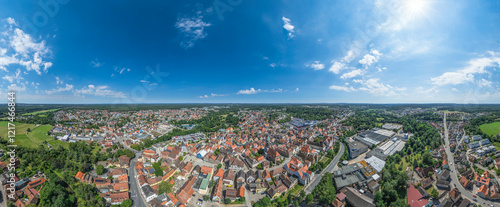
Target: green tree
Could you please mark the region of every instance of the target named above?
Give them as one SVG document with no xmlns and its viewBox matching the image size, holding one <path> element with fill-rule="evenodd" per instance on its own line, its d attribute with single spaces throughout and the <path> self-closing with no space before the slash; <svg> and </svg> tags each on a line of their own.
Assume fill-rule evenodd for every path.
<svg viewBox="0 0 500 207">
<path fill-rule="evenodd" d="M 227 204 L 231 203 L 231 200 L 228 198 L 227 197 L 224 201 L 225 204 Z"/>
<path fill-rule="evenodd" d="M 96 173 L 99 175 L 102 175 L 104 172 L 104 166 L 102 164 L 98 164 L 100 165 L 97 165 L 96 169 Z"/>
<path fill-rule="evenodd" d="M 217 168 L 220 168 L 218 169 L 222 168 L 222 164 L 218 164 Z"/>
<path fill-rule="evenodd" d="M 128 200 L 123 201 L 121 205 L 119 206 L 122 207 L 131 207 L 133 203 L 134 202 L 130 199 L 126 199 Z"/>
<path fill-rule="evenodd" d="M 166 193 L 164 194 L 169 193 L 173 191 L 171 190 L 173 186 L 173 185 L 166 181 L 161 181 L 163 182 L 160 182 L 158 190 L 158 194 L 160 195 Z"/>
<path fill-rule="evenodd" d="M 432 197 L 437 198 L 438 198 L 439 194 L 437 190 L 433 188 L 430 194 Z"/>
<path fill-rule="evenodd" d="M 311 204 L 314 200 L 314 198 L 313 194 L 309 193 L 311 194 L 307 194 L 306 198 L 306 202 L 307 204 Z"/>
</svg>

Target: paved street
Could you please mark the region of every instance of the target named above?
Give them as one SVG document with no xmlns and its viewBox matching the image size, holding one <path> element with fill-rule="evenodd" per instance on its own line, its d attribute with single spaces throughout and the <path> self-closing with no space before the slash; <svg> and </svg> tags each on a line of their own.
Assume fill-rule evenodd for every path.
<svg viewBox="0 0 500 207">
<path fill-rule="evenodd" d="M 133 202 L 133 206 L 136 207 L 147 207 L 147 204 L 143 198 L 140 192 L 141 192 L 139 186 L 138 181 L 135 175 L 136 175 L 135 170 L 135 163 L 136 163 L 139 156 L 140 156 L 140 152 L 137 152 L 135 158 L 131 160 L 130 165 L 128 172 L 130 183 L 130 197 Z"/>
<path fill-rule="evenodd" d="M 477 196 L 477 198 L 474 198 L 472 193 L 468 191 L 461 185 L 457 176 L 457 172 L 454 166 L 453 158 L 453 154 L 452 154 L 449 146 L 450 146 L 448 135 L 448 130 L 446 122 L 446 112 L 444 115 L 444 123 L 445 133 L 444 131 L 445 137 L 445 149 L 447 156 L 448 161 L 451 165 L 451 169 L 450 176 L 452 180 L 451 183 L 453 184 L 452 189 L 455 185 L 461 193 L 463 198 L 464 197 L 468 199 L 472 202 L 474 202 L 473 199 L 477 199 L 476 203 L 481 204 L 484 206 L 484 204 L 491 205 L 498 205 L 498 202 L 493 202 L 489 200 L 482 199 L 481 197 Z"/>
<path fill-rule="evenodd" d="M 316 174 L 311 182 L 305 187 L 304 191 L 308 194 L 308 193 L 312 193 L 313 189 L 318 185 L 322 178 L 324 174 L 324 173 L 328 172 L 333 173 L 335 166 L 337 166 L 338 163 L 341 157 L 344 152 L 344 144 L 341 144 L 340 147 L 339 153 L 335 156 L 331 163 L 319 174 Z"/>
</svg>

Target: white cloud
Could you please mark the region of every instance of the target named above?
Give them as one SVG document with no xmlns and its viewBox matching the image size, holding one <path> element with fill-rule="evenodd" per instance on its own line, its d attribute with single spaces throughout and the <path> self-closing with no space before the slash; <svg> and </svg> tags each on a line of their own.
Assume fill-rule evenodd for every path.
<svg viewBox="0 0 500 207">
<path fill-rule="evenodd" d="M 277 64 L 275 63 L 271 63 L 269 66 L 273 68 L 277 66 Z"/>
<path fill-rule="evenodd" d="M 254 88 L 250 88 L 250 89 L 241 90 L 236 93 L 239 94 L 244 94 L 246 95 L 255 94 L 261 91 L 261 89 L 255 90 Z"/>
<path fill-rule="evenodd" d="M 123 74 L 125 72 L 130 72 L 131 70 L 130 68 L 126 68 L 124 67 L 120 68 L 115 66 L 114 69 L 114 71 L 118 72 L 119 74 Z M 111 75 L 114 76 L 114 74 Z"/>
<path fill-rule="evenodd" d="M 483 87 L 490 87 L 492 86 L 492 82 L 485 79 L 482 79 L 477 81 L 478 86 Z"/>
<path fill-rule="evenodd" d="M 257 90 L 252 87 L 253 88 L 243 90 L 239 90 L 237 93 L 237 94 L 241 94 L 248 95 L 260 93 L 280 93 L 285 92 L 287 91 L 280 88 L 278 89 L 265 90 L 257 89 Z"/>
<path fill-rule="evenodd" d="M 320 70 L 324 69 L 325 66 L 318 61 L 314 61 L 314 62 L 310 64 L 306 64 L 306 68 L 307 67 L 311 68 L 315 70 Z"/>
<path fill-rule="evenodd" d="M 299 90 L 299 88 L 296 88 L 295 91 L 298 92 Z"/>
<path fill-rule="evenodd" d="M 371 94 L 378 96 L 390 96 L 397 95 L 396 91 L 402 91 L 406 90 L 406 88 L 402 88 L 394 87 L 388 84 L 386 84 L 380 83 L 378 78 L 372 78 L 365 81 L 363 80 L 353 80 L 354 82 L 362 84 L 363 86 L 358 89 L 361 91 L 365 91 Z"/>
<path fill-rule="evenodd" d="M 329 89 L 343 91 L 348 92 L 352 92 L 357 90 L 352 87 L 353 86 L 349 87 L 343 86 L 331 85 L 329 88 Z"/>
<path fill-rule="evenodd" d="M 9 17 L 7 19 L 6 17 L 6 22 L 7 20 L 8 24 L 17 26 L 18 24 L 17 23 L 13 18 Z"/>
<path fill-rule="evenodd" d="M 175 26 L 180 32 L 183 36 L 184 41 L 181 41 L 181 46 L 185 48 L 185 49 L 193 47 L 195 42 L 198 40 L 203 39 L 207 36 L 207 34 L 205 30 L 206 28 L 212 26 L 211 23 L 205 22 L 203 20 L 203 16 L 201 11 L 198 11 L 196 17 L 190 17 L 178 18 L 175 24 Z"/>
<path fill-rule="evenodd" d="M 332 61 L 333 63 L 329 70 L 331 72 L 335 74 L 336 74 L 340 73 L 340 71 L 348 68 L 348 64 L 353 60 L 355 59 L 358 53 L 358 49 L 354 46 L 353 45 L 349 51 L 348 51 L 346 55 L 339 60 L 336 60 Z"/>
<path fill-rule="evenodd" d="M 13 83 L 15 81 L 17 83 L 21 83 L 21 80 L 25 79 L 24 78 L 20 76 L 21 72 L 21 70 L 19 69 L 17 69 L 15 75 L 5 75 L 5 76 L 1 78 L 5 80 L 6 80 L 10 83 Z"/>
<path fill-rule="evenodd" d="M 96 59 L 90 62 L 90 64 L 91 64 L 93 68 L 98 68 L 102 66 L 103 64 L 102 63 L 97 60 L 99 59 Z"/>
<path fill-rule="evenodd" d="M 74 86 L 69 84 L 66 84 L 65 87 L 60 87 L 58 86 L 57 88 L 49 90 L 46 90 L 45 93 L 49 95 L 56 93 L 64 92 L 66 91 L 70 91 L 72 90 Z"/>
<path fill-rule="evenodd" d="M 12 91 L 21 92 L 26 91 L 26 85 L 23 83 L 19 84 L 20 85 L 16 84 L 12 84 L 8 86 L 8 91 Z"/>
<path fill-rule="evenodd" d="M 385 67 L 376 67 L 379 72 L 383 72 L 381 71 L 388 69 Z"/>
<path fill-rule="evenodd" d="M 62 79 L 61 81 L 59 77 L 55 77 L 56 79 L 56 83 L 57 85 L 62 84 L 63 84 L 63 83 Z"/>
<path fill-rule="evenodd" d="M 115 91 L 109 89 L 109 87 L 104 85 L 103 86 L 99 86 L 90 85 L 78 90 L 78 89 L 74 91 L 74 95 L 77 96 L 91 95 L 104 97 L 119 98 L 124 98 L 126 97 L 124 93 Z"/>
<path fill-rule="evenodd" d="M 8 37 L 5 39 L 1 38 L 0 45 L 1 46 L 0 51 L 0 70 L 8 71 L 6 66 L 17 64 L 25 67 L 27 71 L 33 70 L 40 75 L 42 70 L 46 72 L 52 66 L 51 62 L 42 60 L 51 54 L 51 50 L 46 45 L 45 41 L 39 41 L 33 38 L 28 34 L 24 33 L 21 29 L 17 28 L 17 24 L 14 19 L 8 17 L 5 21 L 9 23 L 10 27 L 3 27 L 7 29 L 0 34 Z"/>
<path fill-rule="evenodd" d="M 217 97 L 228 96 L 228 94 L 219 94 L 211 93 L 210 95 L 206 95 L 198 96 L 198 98 L 206 98 Z"/>
<path fill-rule="evenodd" d="M 283 16 L 282 19 L 284 26 L 283 24 L 283 28 L 289 32 L 288 35 L 289 38 L 293 38 L 294 36 L 295 31 L 294 30 L 295 27 L 290 23 L 291 21 L 290 19 Z"/>
<path fill-rule="evenodd" d="M 361 64 L 366 68 L 367 68 L 374 63 L 378 62 L 378 61 L 382 55 L 379 51 L 372 49 L 369 54 L 367 54 L 358 62 Z"/>
<path fill-rule="evenodd" d="M 353 70 L 349 72 L 345 73 L 340 77 L 343 79 L 352 78 L 357 76 L 365 74 L 364 73 L 364 71 L 360 69 L 355 69 L 357 70 Z"/>
<path fill-rule="evenodd" d="M 490 73 L 485 69 L 488 67 L 500 67 L 500 57 L 496 54 L 492 52 L 488 52 L 492 57 L 485 57 L 473 59 L 467 62 L 467 66 L 459 70 L 452 72 L 446 72 L 441 75 L 437 77 L 431 78 L 431 83 L 435 85 L 441 86 L 446 85 L 456 85 L 466 83 L 470 83 L 474 82 L 475 74 L 481 74 Z"/>
<path fill-rule="evenodd" d="M 11 83 L 13 83 L 14 79 L 14 77 L 12 76 L 7 75 L 1 78 L 8 81 Z"/>
<path fill-rule="evenodd" d="M 338 61 L 334 61 L 333 65 L 330 67 L 329 71 L 335 74 L 337 74 L 342 70 L 347 68 L 345 63 L 343 63 Z"/>
</svg>

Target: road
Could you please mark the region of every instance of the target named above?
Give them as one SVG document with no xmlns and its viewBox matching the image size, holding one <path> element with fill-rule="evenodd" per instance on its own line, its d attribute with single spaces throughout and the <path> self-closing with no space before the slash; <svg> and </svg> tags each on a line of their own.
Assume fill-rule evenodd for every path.
<svg viewBox="0 0 500 207">
<path fill-rule="evenodd" d="M 140 152 L 136 152 L 136 156 L 135 158 L 131 160 L 130 165 L 128 172 L 130 182 L 130 198 L 133 202 L 132 206 L 137 207 L 147 207 L 147 204 L 143 197 L 141 193 L 140 194 L 141 190 L 136 177 L 135 166 L 135 162 L 136 164 L 137 160 L 141 153 Z"/>
<path fill-rule="evenodd" d="M 498 205 L 498 202 L 493 202 L 489 200 L 486 200 L 478 196 L 474 198 L 472 193 L 465 189 L 460 183 L 457 176 L 457 171 L 454 166 L 453 163 L 453 154 L 451 153 L 449 139 L 449 134 L 446 122 L 446 114 L 445 112 L 443 121 L 444 123 L 445 133 L 444 131 L 445 137 L 444 139 L 445 143 L 445 149 L 447 156 L 448 161 L 451 165 L 451 169 L 450 176 L 452 181 L 450 182 L 455 186 L 456 186 L 461 193 L 463 198 L 464 197 L 468 199 L 472 202 L 474 202 L 473 199 L 477 199 L 476 203 L 481 204 L 494 205 Z"/>
<path fill-rule="evenodd" d="M 328 172 L 333 173 L 333 171 L 335 167 L 338 163 L 340 159 L 344 152 L 344 144 L 341 143 L 339 152 L 330 163 L 320 174 L 316 174 L 311 182 L 306 186 L 304 190 L 306 193 L 307 194 L 312 193 L 313 189 L 318 185 L 322 178 L 324 174 L 324 173 Z"/>
</svg>

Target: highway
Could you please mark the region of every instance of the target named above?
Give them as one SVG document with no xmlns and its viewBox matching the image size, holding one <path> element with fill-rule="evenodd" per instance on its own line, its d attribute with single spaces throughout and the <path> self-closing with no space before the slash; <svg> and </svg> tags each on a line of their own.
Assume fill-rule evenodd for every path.
<svg viewBox="0 0 500 207">
<path fill-rule="evenodd" d="M 449 134 L 446 121 L 446 113 L 444 113 L 444 117 L 443 121 L 445 130 L 444 135 L 445 133 L 445 139 L 444 137 L 445 145 L 445 149 L 447 156 L 448 163 L 450 163 L 450 170 L 451 168 L 450 174 L 452 187 L 453 189 L 455 185 L 461 193 L 462 197 L 469 199 L 470 201 L 474 203 L 473 199 L 477 199 L 477 203 L 482 205 L 486 204 L 489 206 L 494 205 L 498 205 L 498 202 L 493 202 L 489 200 L 486 200 L 478 196 L 474 198 L 472 193 L 467 190 L 461 185 L 457 176 L 457 171 L 454 166 L 453 158 L 453 154 L 452 154 L 450 149 Z"/>
<path fill-rule="evenodd" d="M 318 185 L 322 178 L 325 173 L 328 172 L 333 173 L 333 170 L 334 168 L 338 163 L 340 159 L 343 154 L 345 149 L 344 144 L 341 143 L 339 152 L 334 158 L 330 164 L 319 174 L 317 174 L 314 176 L 313 181 L 309 182 L 309 183 L 304 190 L 306 193 L 307 194 L 312 193 L 312 192 L 317 185 Z"/>
</svg>

